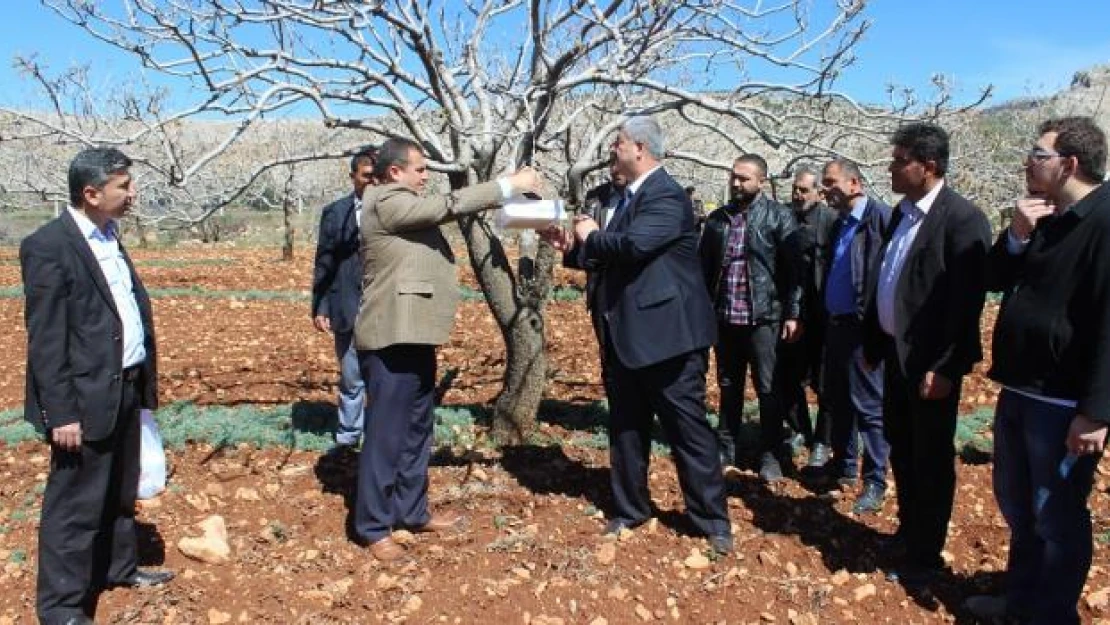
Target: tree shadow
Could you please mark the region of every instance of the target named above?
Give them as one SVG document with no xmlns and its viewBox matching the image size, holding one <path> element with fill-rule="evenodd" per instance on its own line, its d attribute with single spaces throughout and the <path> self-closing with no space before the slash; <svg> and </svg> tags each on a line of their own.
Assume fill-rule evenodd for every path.
<svg viewBox="0 0 1110 625">
<path fill-rule="evenodd" d="M 318 435 L 334 434 L 338 424 L 337 405 L 333 402 L 311 401 L 298 401 L 291 404 L 291 429 L 293 433 L 308 433 Z"/>
</svg>

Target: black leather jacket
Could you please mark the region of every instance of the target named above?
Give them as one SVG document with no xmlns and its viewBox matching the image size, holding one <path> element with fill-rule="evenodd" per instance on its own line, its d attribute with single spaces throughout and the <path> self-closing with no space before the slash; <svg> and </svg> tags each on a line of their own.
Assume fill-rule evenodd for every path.
<svg viewBox="0 0 1110 625">
<path fill-rule="evenodd" d="M 799 319 L 801 312 L 803 291 L 800 279 L 802 260 L 798 228 L 791 209 L 761 194 L 748 209 L 745 241 L 753 319 L 756 323 L 779 322 L 785 319 Z M 699 254 L 707 288 L 717 310 L 721 308 L 720 282 L 723 278 L 723 264 L 731 223 L 730 216 L 737 210 L 731 203 L 714 211 L 708 216 L 699 245 Z"/>
</svg>

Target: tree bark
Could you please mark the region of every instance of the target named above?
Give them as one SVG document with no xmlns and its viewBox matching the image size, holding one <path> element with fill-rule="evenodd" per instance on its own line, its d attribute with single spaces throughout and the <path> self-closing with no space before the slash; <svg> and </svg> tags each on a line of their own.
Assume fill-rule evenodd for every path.
<svg viewBox="0 0 1110 625">
<path fill-rule="evenodd" d="M 293 185 L 295 177 L 295 168 L 290 167 L 289 174 L 285 186 L 282 203 L 283 215 L 284 235 L 282 251 L 282 261 L 290 261 L 294 260 L 294 252 L 295 230 L 293 224 Z"/>
<path fill-rule="evenodd" d="M 546 386 L 546 360 L 544 344 L 544 306 L 550 294 L 555 253 L 551 246 L 541 245 L 528 275 L 514 275 L 502 243 L 492 232 L 488 223 L 477 216 L 460 219 L 459 224 L 467 243 L 470 260 L 491 311 L 502 333 L 506 349 L 506 358 L 502 389 L 494 402 L 491 433 L 495 442 L 501 445 L 522 444 L 535 429 L 537 412 Z"/>
</svg>

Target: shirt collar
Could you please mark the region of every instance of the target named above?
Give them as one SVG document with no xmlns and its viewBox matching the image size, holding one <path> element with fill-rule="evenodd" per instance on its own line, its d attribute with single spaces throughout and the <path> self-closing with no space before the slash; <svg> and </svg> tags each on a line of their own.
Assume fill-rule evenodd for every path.
<svg viewBox="0 0 1110 625">
<path fill-rule="evenodd" d="M 937 183 L 926 195 L 916 202 L 911 202 L 904 197 L 900 203 L 900 207 L 904 213 L 909 213 L 920 214 L 922 218 L 928 213 L 938 196 L 944 184 L 944 180 L 942 177 Z"/>
<path fill-rule="evenodd" d="M 869 199 L 865 194 L 852 201 L 852 208 L 848 216 L 849 220 L 852 222 L 857 222 L 861 220 L 866 209 Z"/>
<path fill-rule="evenodd" d="M 81 211 L 67 205 L 67 209 L 77 225 L 83 236 L 87 239 L 93 239 L 108 240 L 116 238 L 117 224 L 115 220 L 109 220 L 102 231 Z"/>
<path fill-rule="evenodd" d="M 661 168 L 663 164 L 659 164 L 654 167 L 640 176 L 628 185 L 625 192 L 629 198 L 636 194 L 646 179 L 657 170 Z"/>
</svg>

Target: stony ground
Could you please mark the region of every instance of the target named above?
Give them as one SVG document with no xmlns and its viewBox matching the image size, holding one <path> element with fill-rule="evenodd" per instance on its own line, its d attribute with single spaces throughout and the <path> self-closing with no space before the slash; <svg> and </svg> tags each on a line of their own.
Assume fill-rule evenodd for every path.
<svg viewBox="0 0 1110 625">
<path fill-rule="evenodd" d="M 880 514 L 857 519 L 850 511 L 851 499 L 798 478 L 768 489 L 748 471 L 730 474 L 730 509 L 737 540 L 737 554 L 723 559 L 707 559 L 704 541 L 688 535 L 672 462 L 664 456 L 654 460 L 651 481 L 658 519 L 618 542 L 606 543 L 598 538 L 607 504 L 607 458 L 604 451 L 579 444 L 585 435 L 570 424 L 546 423 L 536 444 L 500 450 L 441 449 L 434 459 L 431 494 L 434 505 L 466 514 L 465 527 L 446 536 L 414 535 L 406 560 L 382 566 L 348 538 L 346 530 L 355 459 L 327 459 L 314 452 L 196 444 L 170 451 L 170 489 L 141 507 L 144 561 L 176 569 L 179 579 L 159 591 L 111 590 L 101 598 L 97 622 L 184 623 L 270 622 L 275 623 L 409 622 L 480 623 L 883 623 L 969 622 L 959 609 L 964 596 L 997 587 L 1006 556 L 1006 531 L 991 497 L 989 464 L 960 464 L 957 500 L 947 552 L 952 572 L 930 594 L 914 595 L 883 579 L 880 540 L 894 530 L 892 500 Z M 163 400 L 192 400 L 202 404 L 333 402 L 335 366 L 329 338 L 312 330 L 306 309 L 311 260 L 280 263 L 276 251 L 217 248 L 135 253 L 143 279 L 154 291 Z M 0 624 L 32 622 L 38 508 L 48 453 L 41 443 L 0 447 Z M 496 393 L 504 360 L 499 335 L 483 302 L 464 303 L 452 342 L 441 351 L 441 369 L 459 369 L 445 405 L 484 404 Z M 601 397 L 595 347 L 581 301 L 552 303 L 548 332 L 553 365 L 547 396 L 573 405 Z M 11 330 L 0 337 L 0 409 L 21 405 L 25 342 L 20 298 L 0 298 L 0 314 Z M 1110 580 L 1107 474 L 1101 471 L 1095 494 L 1096 557 L 1083 605 L 1085 618 L 1096 622 L 1109 610 Z M 197 524 L 215 514 L 225 519 L 232 552 L 228 562 L 210 565 L 186 558 L 177 547 L 181 539 L 201 534 Z M 993 403 L 994 390 L 979 371 L 968 383 L 964 410 Z M 0 250 L 0 289 L 20 285 L 14 250 Z M 284 297 L 260 299 L 257 291 L 287 291 Z M 563 284 L 579 279 L 560 273 Z"/>
</svg>

